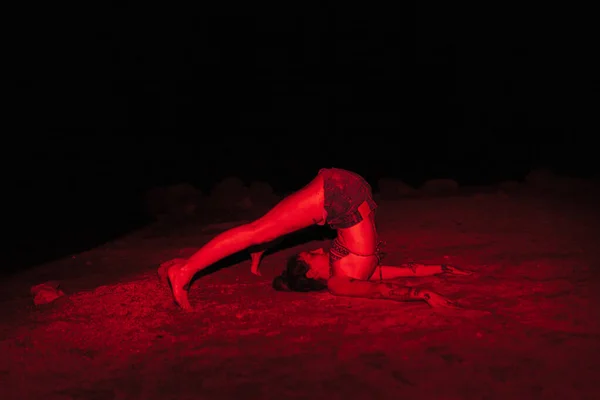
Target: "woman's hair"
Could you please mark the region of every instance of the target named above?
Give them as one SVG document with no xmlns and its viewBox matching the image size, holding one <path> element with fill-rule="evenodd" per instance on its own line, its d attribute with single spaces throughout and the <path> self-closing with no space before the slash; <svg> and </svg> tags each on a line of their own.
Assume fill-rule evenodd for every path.
<svg viewBox="0 0 600 400">
<path fill-rule="evenodd" d="M 289 258 L 285 269 L 282 274 L 274 279 L 272 285 L 275 290 L 282 291 L 289 291 L 304 292 L 325 290 L 327 287 L 326 283 L 315 279 L 307 278 L 306 274 L 309 270 L 309 265 L 301 259 L 299 255 L 296 255 Z"/>
</svg>

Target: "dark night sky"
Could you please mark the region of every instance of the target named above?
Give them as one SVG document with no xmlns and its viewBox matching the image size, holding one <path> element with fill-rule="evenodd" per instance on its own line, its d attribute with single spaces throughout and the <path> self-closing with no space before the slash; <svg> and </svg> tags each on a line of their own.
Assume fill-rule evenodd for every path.
<svg viewBox="0 0 600 400">
<path fill-rule="evenodd" d="M 595 150 L 592 144 L 598 132 L 599 65 L 591 13 L 585 10 L 519 8 L 467 7 L 449 3 L 438 9 L 424 3 L 401 10 L 375 8 L 305 8 L 295 4 L 267 10 L 222 6 L 175 5 L 123 2 L 108 10 L 74 10 L 80 17 L 54 16 L 25 29 L 17 41 L 16 90 L 11 103 L 20 128 L 9 153 L 7 174 L 19 220 L 18 229 L 35 236 L 14 235 L 23 252 L 31 252 L 35 242 L 48 242 L 48 232 L 87 230 L 119 230 L 117 220 L 134 212 L 141 192 L 153 185 L 189 181 L 206 191 L 219 178 L 230 175 L 267 180 L 280 190 L 292 190 L 306 183 L 321 166 L 335 166 L 357 170 L 373 182 L 385 174 L 416 184 L 431 177 L 447 177 L 474 184 L 521 178 L 532 166 L 547 165 L 568 173 L 586 176 L 595 173 Z M 60 240 L 67 241 L 74 234 L 63 234 Z"/>
</svg>

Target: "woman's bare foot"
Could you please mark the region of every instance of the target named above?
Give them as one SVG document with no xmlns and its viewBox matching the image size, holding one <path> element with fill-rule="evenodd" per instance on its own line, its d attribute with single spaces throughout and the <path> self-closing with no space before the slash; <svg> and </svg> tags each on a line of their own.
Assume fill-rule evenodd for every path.
<svg viewBox="0 0 600 400">
<path fill-rule="evenodd" d="M 189 279 L 185 275 L 182 270 L 183 265 L 172 265 L 168 270 L 168 281 L 170 285 L 174 300 L 177 305 L 181 308 L 186 311 L 192 311 L 193 309 L 190 303 L 189 303 L 187 286 L 189 285 Z"/>
<path fill-rule="evenodd" d="M 251 272 L 257 276 L 261 276 L 261 274 L 259 270 L 259 266 L 261 258 L 264 252 L 264 249 L 263 251 L 255 252 L 251 253 L 251 262 L 252 260 L 251 268 Z"/>
<path fill-rule="evenodd" d="M 187 261 L 187 259 L 181 258 L 175 258 L 165 262 L 160 265 L 157 272 L 160 280 L 161 282 L 168 283 L 167 278 L 168 280 L 168 271 L 172 266 L 177 265 L 184 265 Z"/>
</svg>

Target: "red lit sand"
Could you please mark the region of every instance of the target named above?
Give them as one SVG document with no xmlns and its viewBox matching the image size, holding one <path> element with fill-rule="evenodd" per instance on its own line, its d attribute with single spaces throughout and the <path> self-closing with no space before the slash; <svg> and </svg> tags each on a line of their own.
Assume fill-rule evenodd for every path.
<svg viewBox="0 0 600 400">
<path fill-rule="evenodd" d="M 600 399 L 600 238 L 598 201 L 545 198 L 531 194 L 500 195 L 484 194 L 476 196 L 382 202 L 377 219 L 382 238 L 387 241 L 386 265 L 404 261 L 447 262 L 475 271 L 474 276 L 431 278 L 411 282 L 426 285 L 471 308 L 491 311 L 491 316 L 443 315 L 423 304 L 332 297 L 329 293 L 278 293 L 270 288 L 271 279 L 280 272 L 287 257 L 301 249 L 316 248 L 321 242 L 310 242 L 266 256 L 261 266 L 262 278 L 250 273 L 250 259 L 195 281 L 189 295 L 196 312 L 184 313 L 174 307 L 170 293 L 157 278 L 156 269 L 160 263 L 175 257 L 186 257 L 214 234 L 198 227 L 170 237 L 147 229 L 82 254 L 19 274 L 2 284 L 0 339 L 0 399 L 346 399 Z M 34 308 L 28 287 L 50 279 L 59 281 L 67 296 L 45 306 Z"/>
</svg>

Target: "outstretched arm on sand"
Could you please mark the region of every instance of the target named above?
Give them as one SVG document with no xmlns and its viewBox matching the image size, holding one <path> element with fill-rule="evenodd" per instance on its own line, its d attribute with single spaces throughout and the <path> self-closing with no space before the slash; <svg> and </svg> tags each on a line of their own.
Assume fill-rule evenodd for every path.
<svg viewBox="0 0 600 400">
<path fill-rule="evenodd" d="M 371 280 L 389 280 L 404 277 L 421 277 L 437 275 L 445 273 L 456 275 L 471 275 L 472 272 L 459 269 L 459 268 L 445 264 L 432 264 L 410 263 L 394 266 L 380 266 L 381 270 L 381 275 L 378 270 L 372 275 Z"/>
<path fill-rule="evenodd" d="M 456 303 L 432 291 L 388 282 L 379 282 L 358 280 L 344 276 L 334 276 L 328 280 L 328 288 L 331 293 L 337 296 L 377 299 L 383 299 L 399 301 L 424 301 L 432 307 L 439 308 L 459 308 Z"/>
</svg>

